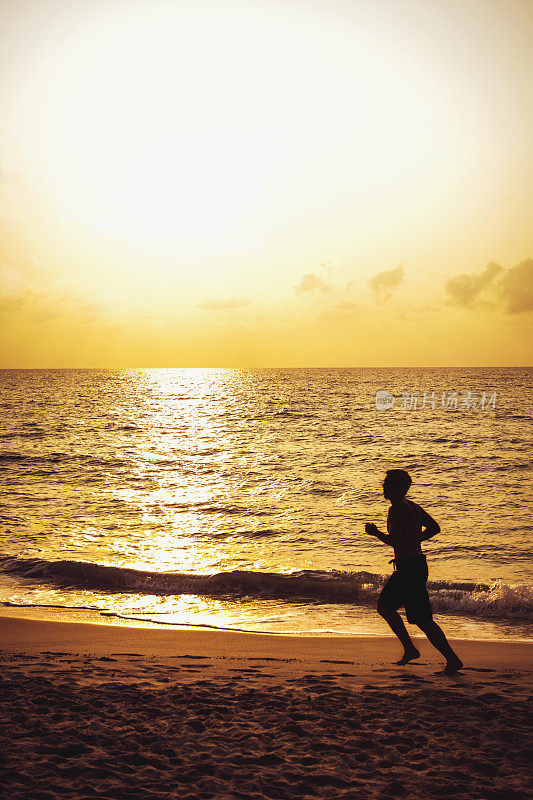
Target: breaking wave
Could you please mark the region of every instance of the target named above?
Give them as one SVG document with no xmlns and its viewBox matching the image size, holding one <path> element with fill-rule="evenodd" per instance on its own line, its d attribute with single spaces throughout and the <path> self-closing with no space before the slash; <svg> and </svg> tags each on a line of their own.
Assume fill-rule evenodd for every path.
<svg viewBox="0 0 533 800">
<path fill-rule="evenodd" d="M 286 574 L 272 572 L 232 571 L 205 575 L 175 572 L 159 572 L 67 560 L 50 561 L 45 559 L 0 556 L 0 572 L 18 576 L 31 583 L 119 594 L 148 594 L 166 596 L 187 594 L 246 600 L 273 598 L 315 603 L 370 605 L 376 601 L 386 576 L 368 572 L 326 571 L 303 570 Z M 533 620 L 533 588 L 525 584 L 509 584 L 499 581 L 485 584 L 466 581 L 429 581 L 428 585 L 434 610 L 441 613 L 453 613 L 509 622 Z"/>
</svg>

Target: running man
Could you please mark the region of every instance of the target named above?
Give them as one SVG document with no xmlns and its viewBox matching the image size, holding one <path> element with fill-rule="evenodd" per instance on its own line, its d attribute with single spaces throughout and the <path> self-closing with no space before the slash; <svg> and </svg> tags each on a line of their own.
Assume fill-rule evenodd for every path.
<svg viewBox="0 0 533 800">
<path fill-rule="evenodd" d="M 408 622 L 417 625 L 424 633 L 430 642 L 446 659 L 444 674 L 451 675 L 460 670 L 464 665 L 449 644 L 443 631 L 433 619 L 431 605 L 426 586 L 428 575 L 427 561 L 421 547 L 421 542 L 429 539 L 441 531 L 438 523 L 424 510 L 405 496 L 413 480 L 405 470 L 388 470 L 383 486 L 383 494 L 391 503 L 387 519 L 387 534 L 383 533 L 372 523 L 366 523 L 365 532 L 374 536 L 384 543 L 394 548 L 394 572 L 385 584 L 378 600 L 377 610 L 389 625 L 404 647 L 404 654 L 397 664 L 402 666 L 420 657 L 420 653 L 413 643 L 397 609 L 404 605 Z"/>
</svg>

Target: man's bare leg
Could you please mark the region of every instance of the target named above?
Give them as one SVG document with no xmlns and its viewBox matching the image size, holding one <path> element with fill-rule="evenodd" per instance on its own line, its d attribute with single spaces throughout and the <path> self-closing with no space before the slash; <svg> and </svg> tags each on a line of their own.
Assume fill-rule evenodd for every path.
<svg viewBox="0 0 533 800">
<path fill-rule="evenodd" d="M 446 663 L 444 671 L 445 674 L 454 674 L 462 668 L 463 664 L 448 642 L 444 633 L 438 624 L 433 619 L 425 623 L 418 623 L 418 627 L 423 631 L 430 642 L 446 659 Z"/>
<path fill-rule="evenodd" d="M 383 617 L 400 641 L 404 648 L 404 654 L 400 660 L 394 663 L 402 666 L 420 657 L 420 653 L 415 646 L 409 635 L 401 617 L 398 612 L 385 606 L 378 605 L 378 613 Z"/>
</svg>

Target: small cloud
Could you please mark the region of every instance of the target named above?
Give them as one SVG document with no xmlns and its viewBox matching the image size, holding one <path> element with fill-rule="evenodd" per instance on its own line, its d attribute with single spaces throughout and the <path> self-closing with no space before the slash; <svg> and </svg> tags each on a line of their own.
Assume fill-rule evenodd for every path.
<svg viewBox="0 0 533 800">
<path fill-rule="evenodd" d="M 500 283 L 500 293 L 506 309 L 507 313 L 521 313 L 533 310 L 533 259 L 525 259 L 515 266 L 505 271 Z"/>
<path fill-rule="evenodd" d="M 100 320 L 100 312 L 96 305 L 80 301 L 76 298 L 70 297 L 48 297 L 33 291 L 29 290 L 21 294 L 0 295 L 0 323 L 6 324 L 19 323 L 41 324 L 64 319 L 82 324 L 91 324 Z"/>
<path fill-rule="evenodd" d="M 197 304 L 197 307 L 203 310 L 215 311 L 222 310 L 233 309 L 247 306 L 251 303 L 250 299 L 234 297 L 235 298 L 228 298 L 224 300 L 208 299 Z"/>
<path fill-rule="evenodd" d="M 393 292 L 403 281 L 405 274 L 404 268 L 405 262 L 401 262 L 396 268 L 379 272 L 370 279 L 370 285 L 373 292 L 375 301 L 381 303 L 387 300 L 391 297 Z"/>
<path fill-rule="evenodd" d="M 493 286 L 495 278 L 502 272 L 503 268 L 495 262 L 490 262 L 482 273 L 474 274 L 461 274 L 451 279 L 447 282 L 445 287 L 449 297 L 449 304 L 467 308 L 471 308 L 487 306 L 486 300 L 484 302 L 480 297 L 485 291 Z"/>
<path fill-rule="evenodd" d="M 16 268 L 10 265 L 5 265 L 0 268 L 0 323 L 5 325 L 19 323 L 42 324 L 64 319 L 81 324 L 90 324 L 104 320 L 101 306 L 49 281 L 27 281 Z"/>
<path fill-rule="evenodd" d="M 330 293 L 333 289 L 332 285 L 320 277 L 313 273 L 308 273 L 303 275 L 299 284 L 295 287 L 295 291 L 299 294 L 303 294 L 303 293 L 319 291 L 323 293 Z"/>
<path fill-rule="evenodd" d="M 489 263 L 483 272 L 476 274 L 463 274 L 456 276 L 448 281 L 445 287 L 449 297 L 448 304 L 470 309 L 492 308 L 496 305 L 502 307 L 509 314 L 523 313 L 533 310 L 533 259 L 525 259 L 512 268 L 506 269 L 496 262 Z"/>
</svg>

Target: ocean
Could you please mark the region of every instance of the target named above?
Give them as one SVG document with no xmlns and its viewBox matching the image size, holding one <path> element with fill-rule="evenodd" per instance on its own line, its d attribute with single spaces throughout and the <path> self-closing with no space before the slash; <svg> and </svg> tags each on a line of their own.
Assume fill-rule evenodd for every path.
<svg viewBox="0 0 533 800">
<path fill-rule="evenodd" d="M 430 570 L 429 590 L 436 618 L 450 637 L 497 639 L 532 639 L 531 409 L 531 369 L 445 368 L 336 369 L 238 369 L 0 370 L 0 462 L 2 474 L 0 514 L 0 601 L 5 608 L 21 607 L 36 615 L 53 610 L 82 621 L 87 615 L 171 625 L 315 635 L 388 634 L 388 628 L 374 611 L 378 593 L 391 568 L 392 550 L 364 533 L 365 521 L 384 529 L 388 505 L 380 490 L 386 469 L 407 468 L 414 482 L 408 495 L 438 520 L 442 532 L 424 545 Z"/>
</svg>

